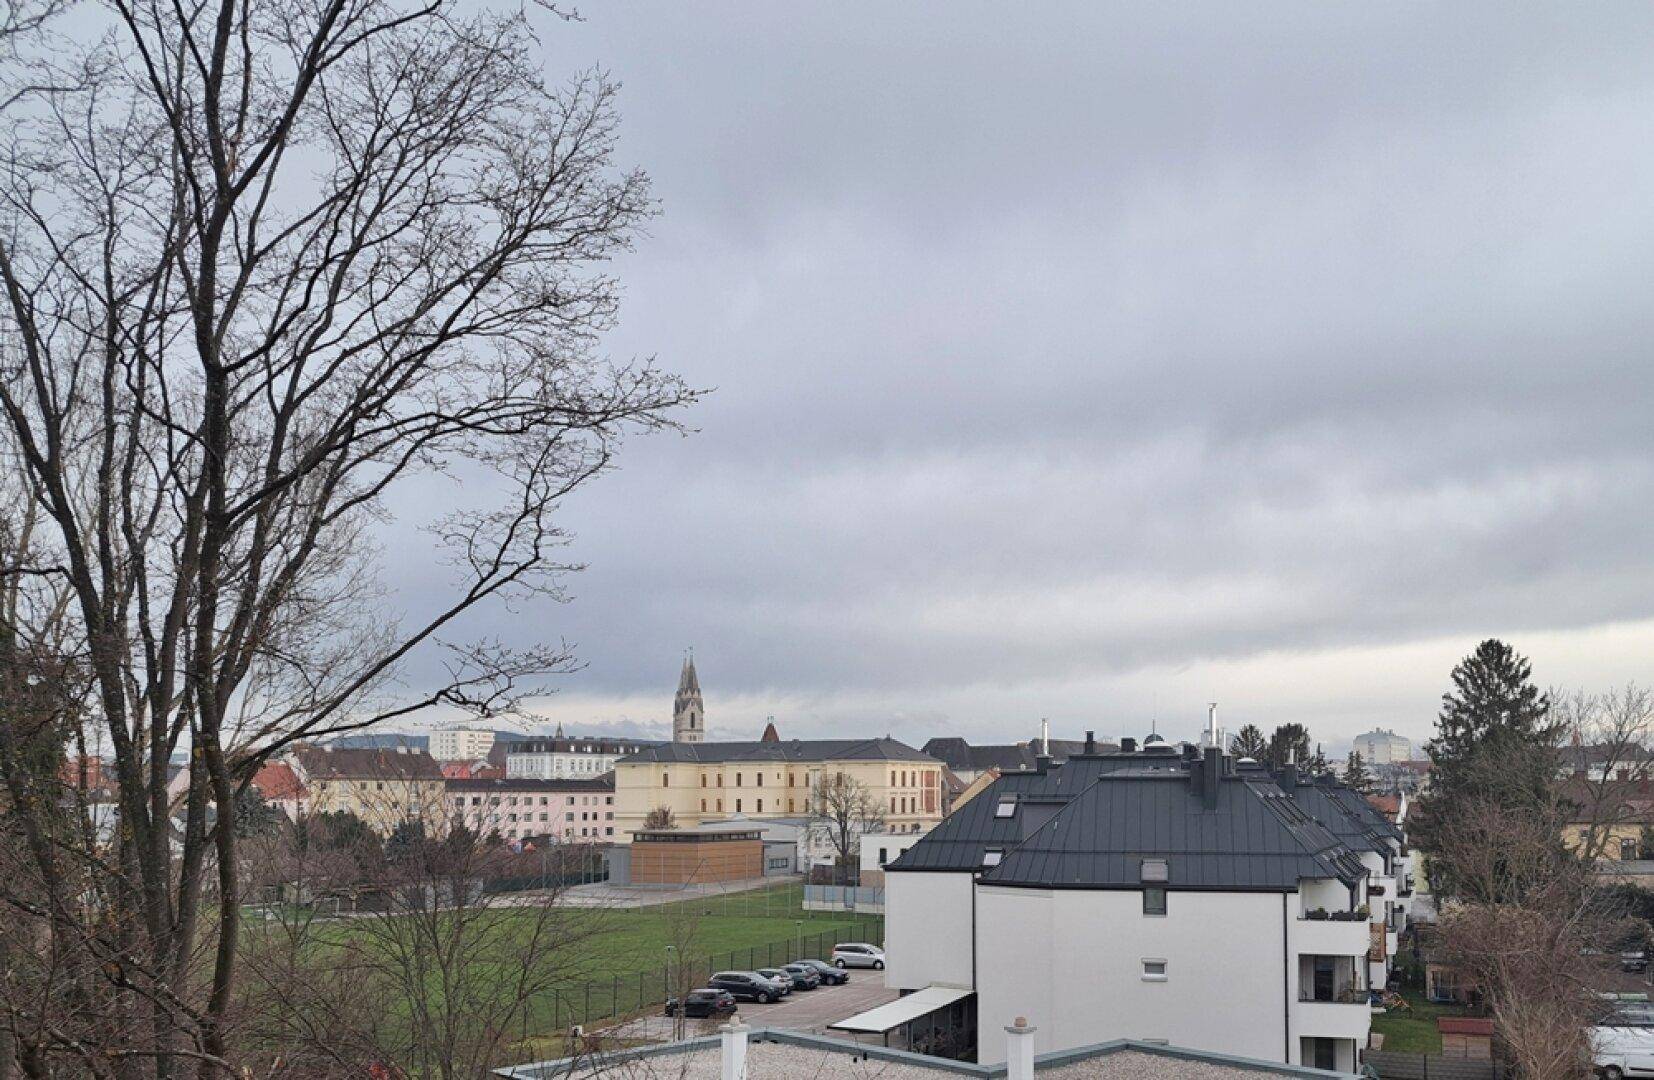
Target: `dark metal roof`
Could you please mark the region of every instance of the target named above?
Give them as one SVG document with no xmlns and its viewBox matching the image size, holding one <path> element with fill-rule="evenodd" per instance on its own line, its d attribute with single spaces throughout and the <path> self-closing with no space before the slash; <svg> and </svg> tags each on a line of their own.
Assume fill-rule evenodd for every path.
<svg viewBox="0 0 1654 1080">
<path fill-rule="evenodd" d="M 1208 808 L 1192 775 L 1193 757 L 1162 751 L 1079 756 L 1043 772 L 1006 774 L 951 815 L 887 867 L 886 871 L 978 871 L 985 884 L 1037 887 L 1139 888 L 1144 858 L 1166 859 L 1172 889 L 1293 890 L 1304 877 L 1358 881 L 1366 872 L 1351 848 L 1260 769 L 1226 774 L 1218 784 L 1215 806 Z M 1368 837 L 1363 826 L 1322 795 L 1318 807 L 1355 836 Z M 983 854 L 990 848 L 1003 852 L 998 866 L 982 870 Z M 1009 818 L 997 816 L 1001 802 L 1016 804 Z"/>
<path fill-rule="evenodd" d="M 981 772 L 995 767 L 1003 773 L 1034 770 L 1037 766 L 1039 739 L 1031 739 L 1022 743 L 983 745 L 973 745 L 958 737 L 938 737 L 926 741 L 921 752 L 931 755 L 954 769 Z M 1084 741 L 1052 739 L 1049 744 L 1050 757 L 1058 763 L 1084 753 Z M 1100 752 L 1109 752 L 1118 749 L 1113 743 L 1098 743 L 1095 748 Z"/>
<path fill-rule="evenodd" d="M 751 761 L 756 762 L 805 762 L 875 760 L 907 761 L 938 764 L 936 759 L 899 741 L 888 738 L 871 739 L 754 741 L 733 742 L 670 743 L 645 749 L 625 759 L 634 762 L 679 762 L 708 764 Z"/>
</svg>

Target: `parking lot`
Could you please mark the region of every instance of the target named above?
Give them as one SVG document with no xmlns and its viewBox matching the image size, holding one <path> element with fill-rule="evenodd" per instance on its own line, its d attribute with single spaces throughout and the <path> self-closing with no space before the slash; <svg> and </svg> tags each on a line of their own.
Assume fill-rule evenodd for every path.
<svg viewBox="0 0 1654 1080">
<path fill-rule="evenodd" d="M 899 992 L 885 987 L 883 971 L 855 970 L 844 986 L 823 986 L 813 991 L 798 990 L 778 1003 L 767 1005 L 739 1002 L 738 1014 L 745 1023 L 756 1028 L 777 1028 L 823 1034 L 829 1025 L 895 999 Z M 672 1037 L 672 1018 L 656 1015 L 625 1025 L 624 1031 L 629 1037 L 668 1040 Z M 689 1019 L 686 1030 L 690 1037 L 715 1033 L 724 1020 Z"/>
</svg>

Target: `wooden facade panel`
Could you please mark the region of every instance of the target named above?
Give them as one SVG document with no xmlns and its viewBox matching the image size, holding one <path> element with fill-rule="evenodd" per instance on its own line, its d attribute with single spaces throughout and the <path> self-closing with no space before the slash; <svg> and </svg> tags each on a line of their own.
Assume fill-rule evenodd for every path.
<svg viewBox="0 0 1654 1080">
<path fill-rule="evenodd" d="M 763 842 L 757 839 L 680 841 L 660 842 L 640 838 L 632 844 L 631 880 L 637 884 L 670 884 L 703 883 L 753 879 L 763 876 Z"/>
</svg>

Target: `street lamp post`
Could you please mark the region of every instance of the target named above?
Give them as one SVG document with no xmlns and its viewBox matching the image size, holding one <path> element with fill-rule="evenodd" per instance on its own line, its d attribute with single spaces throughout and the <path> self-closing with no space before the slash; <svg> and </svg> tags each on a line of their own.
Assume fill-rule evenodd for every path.
<svg viewBox="0 0 1654 1080">
<path fill-rule="evenodd" d="M 802 941 L 803 933 L 803 919 L 795 919 L 795 923 L 797 936 L 797 953 L 794 959 L 803 959 Z"/>
</svg>

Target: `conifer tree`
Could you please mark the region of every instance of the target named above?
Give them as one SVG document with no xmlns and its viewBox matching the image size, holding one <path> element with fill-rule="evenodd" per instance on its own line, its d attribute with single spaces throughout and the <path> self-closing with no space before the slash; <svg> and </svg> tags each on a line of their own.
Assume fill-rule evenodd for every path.
<svg viewBox="0 0 1654 1080">
<path fill-rule="evenodd" d="M 1345 768 L 1341 778 L 1344 785 L 1359 793 L 1366 794 L 1373 790 L 1373 782 L 1367 771 L 1363 758 L 1358 751 L 1352 750 L 1347 757 Z"/>
<path fill-rule="evenodd" d="M 1261 762 L 1268 758 L 1269 744 L 1262 732 L 1255 724 L 1248 723 L 1240 728 L 1236 735 L 1232 738 L 1230 748 L 1231 754 L 1239 758 L 1250 758 Z"/>
<path fill-rule="evenodd" d="M 1268 748 L 1268 763 L 1272 768 L 1279 769 L 1287 765 L 1289 760 L 1300 767 L 1308 766 L 1311 759 L 1309 733 L 1303 725 L 1296 723 L 1286 723 L 1276 727 L 1270 737 Z"/>
<path fill-rule="evenodd" d="M 1491 796 L 1507 807 L 1528 794 L 1527 784 L 1554 776 L 1554 755 L 1559 729 L 1550 719 L 1551 700 L 1531 680 L 1531 662 L 1500 640 L 1488 638 L 1452 670 L 1453 690 L 1443 695 L 1436 736 L 1425 748 L 1432 762 L 1431 783 L 1434 791 L 1444 797 Z M 1480 790 L 1490 785 L 1483 771 L 1470 768 L 1476 755 L 1492 747 L 1508 751 L 1534 750 L 1533 768 L 1521 770 L 1530 775 L 1505 777 L 1496 783 L 1499 790 Z"/>
</svg>

